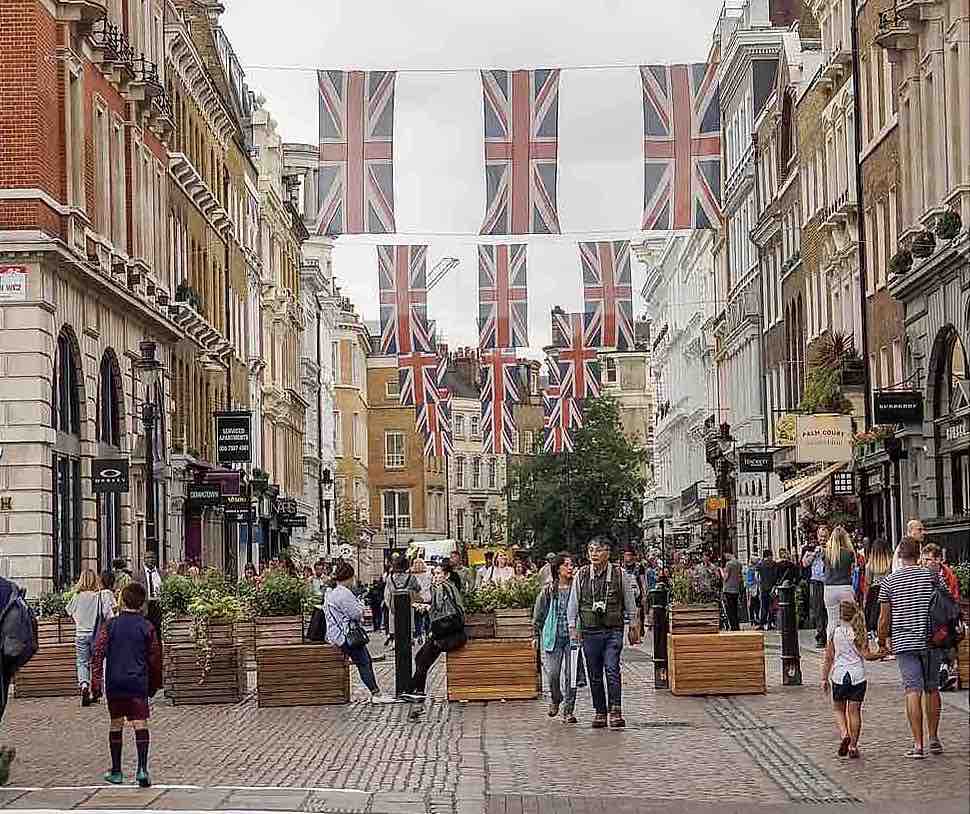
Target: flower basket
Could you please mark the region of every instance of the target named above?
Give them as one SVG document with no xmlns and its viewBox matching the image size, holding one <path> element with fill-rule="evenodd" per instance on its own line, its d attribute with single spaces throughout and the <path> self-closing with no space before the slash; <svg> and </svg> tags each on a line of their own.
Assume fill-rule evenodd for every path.
<svg viewBox="0 0 970 814">
<path fill-rule="evenodd" d="M 911 250 L 913 257 L 924 259 L 932 255 L 936 247 L 936 240 L 935 235 L 931 232 L 925 230 L 916 234 L 912 241 Z"/>
<path fill-rule="evenodd" d="M 253 619 L 254 629 L 254 648 L 257 654 L 259 650 L 265 647 L 300 644 L 304 643 L 304 627 L 302 614 L 291 616 L 279 616 L 257 617 Z"/>
<path fill-rule="evenodd" d="M 465 621 L 465 630 L 466 634 L 469 639 L 494 639 L 496 635 L 496 618 L 494 613 L 484 613 L 466 614 Z"/>
<path fill-rule="evenodd" d="M 534 630 L 531 610 L 526 608 L 501 608 L 495 610 L 495 639 L 530 639 L 534 637 Z"/>
<path fill-rule="evenodd" d="M 16 675 L 14 682 L 14 695 L 18 698 L 61 697 L 77 696 L 79 692 L 76 665 L 76 650 L 72 631 L 70 642 L 48 642 L 39 646 L 37 653 Z"/>
</svg>

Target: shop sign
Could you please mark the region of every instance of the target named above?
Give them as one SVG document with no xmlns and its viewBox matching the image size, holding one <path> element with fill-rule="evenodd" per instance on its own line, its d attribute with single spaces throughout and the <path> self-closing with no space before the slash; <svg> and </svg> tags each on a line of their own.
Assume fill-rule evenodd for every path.
<svg viewBox="0 0 970 814">
<path fill-rule="evenodd" d="M 739 467 L 741 473 L 769 473 L 773 471 L 773 453 L 769 451 L 759 451 L 755 452 L 747 451 L 739 451 Z"/>
<path fill-rule="evenodd" d="M 851 496 L 855 494 L 854 474 L 852 471 L 842 470 L 844 471 L 834 473 L 831 478 L 831 494 L 834 496 Z"/>
<path fill-rule="evenodd" d="M 279 517 L 280 527 L 289 529 L 300 528 L 307 528 L 307 515 L 289 515 Z"/>
<path fill-rule="evenodd" d="M 297 509 L 296 499 L 291 498 L 282 498 L 277 501 L 277 512 L 280 517 L 292 516 L 296 515 Z"/>
<path fill-rule="evenodd" d="M 816 414 L 814 415 L 798 415 L 796 419 L 795 440 L 795 456 L 797 462 L 826 462 L 830 463 L 851 461 L 853 456 L 851 440 L 852 436 L 852 416 L 837 414 Z"/>
<path fill-rule="evenodd" d="M 91 471 L 92 492 L 96 494 L 117 493 L 129 493 L 129 459 L 92 458 Z"/>
<path fill-rule="evenodd" d="M 775 430 L 776 442 L 779 446 L 786 447 L 794 447 L 796 444 L 796 427 L 798 415 L 794 413 L 782 413 L 777 419 L 775 423 Z"/>
<path fill-rule="evenodd" d="M 188 486 L 188 500 L 191 506 L 198 508 L 217 506 L 222 505 L 222 492 L 221 487 L 217 484 L 193 484 Z"/>
<path fill-rule="evenodd" d="M 242 522 L 248 522 L 253 515 L 252 506 L 248 496 L 242 495 L 223 495 L 222 502 L 226 519 L 231 521 Z"/>
<path fill-rule="evenodd" d="M 0 302 L 25 301 L 27 297 L 27 267 L 20 265 L 0 266 Z"/>
<path fill-rule="evenodd" d="M 713 496 L 707 498 L 705 502 L 705 511 L 708 513 L 713 513 L 727 508 L 727 499 L 723 497 L 717 497 Z"/>
<path fill-rule="evenodd" d="M 699 499 L 699 482 L 695 482 L 695 483 L 683 490 L 681 494 L 681 511 L 686 511 L 698 503 Z"/>
<path fill-rule="evenodd" d="M 916 390 L 894 390 L 890 391 L 875 391 L 874 396 L 874 420 L 876 424 L 917 424 L 922 422 L 924 417 L 923 402 L 923 396 L 921 392 Z"/>
<path fill-rule="evenodd" d="M 219 464 L 244 463 L 251 462 L 251 413 L 247 410 L 215 413 L 216 430 L 217 460 Z"/>
</svg>

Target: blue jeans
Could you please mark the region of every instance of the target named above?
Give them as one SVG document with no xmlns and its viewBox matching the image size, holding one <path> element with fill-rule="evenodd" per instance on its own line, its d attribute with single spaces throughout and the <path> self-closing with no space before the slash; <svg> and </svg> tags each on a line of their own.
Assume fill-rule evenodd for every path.
<svg viewBox="0 0 970 814">
<path fill-rule="evenodd" d="M 620 657 L 623 646 L 623 628 L 588 631 L 583 632 L 583 650 L 586 661 L 590 688 L 594 709 L 597 714 L 606 714 L 608 709 L 621 710 L 621 690 Z M 604 671 L 606 679 L 604 688 Z"/>
<path fill-rule="evenodd" d="M 79 686 L 87 685 L 89 688 L 91 683 L 91 664 L 93 656 L 94 646 L 94 639 L 92 634 L 88 636 L 80 636 L 75 639 L 76 657 L 76 667 Z"/>
<path fill-rule="evenodd" d="M 345 643 L 340 646 L 345 655 L 354 663 L 358 670 L 361 680 L 372 694 L 376 694 L 380 693 L 370 656 L 366 646 L 351 648 Z"/>
<path fill-rule="evenodd" d="M 542 652 L 542 662 L 548 685 L 550 690 L 551 702 L 556 705 L 561 705 L 565 701 L 564 711 L 570 713 L 574 712 L 577 688 L 572 686 L 570 647 L 570 640 L 566 639 L 557 639 L 554 650 Z M 583 663 L 581 658 L 577 669 L 578 677 L 577 683 L 583 683 Z M 565 689 L 562 688 L 565 681 Z"/>
<path fill-rule="evenodd" d="M 772 615 L 772 608 L 773 600 L 771 592 L 759 591 L 760 613 L 760 624 L 767 629 L 774 625 L 774 621 Z"/>
</svg>

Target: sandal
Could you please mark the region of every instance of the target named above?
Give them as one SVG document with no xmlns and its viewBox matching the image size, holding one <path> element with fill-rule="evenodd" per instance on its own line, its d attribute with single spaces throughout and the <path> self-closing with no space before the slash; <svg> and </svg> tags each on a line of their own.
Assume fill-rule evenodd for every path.
<svg viewBox="0 0 970 814">
<path fill-rule="evenodd" d="M 857 747 L 850 747 L 848 750 L 848 757 L 851 759 L 857 759 L 861 756 Z"/>
<path fill-rule="evenodd" d="M 844 736 L 841 741 L 837 753 L 839 757 L 844 757 L 848 754 L 851 741 L 851 738 L 848 736 Z"/>
</svg>

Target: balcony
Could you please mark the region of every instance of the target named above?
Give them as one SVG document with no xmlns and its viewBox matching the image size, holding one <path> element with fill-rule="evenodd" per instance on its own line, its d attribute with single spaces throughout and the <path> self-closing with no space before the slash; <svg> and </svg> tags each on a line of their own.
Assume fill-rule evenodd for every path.
<svg viewBox="0 0 970 814">
<path fill-rule="evenodd" d="M 125 97 L 129 102 L 141 103 L 142 109 L 148 108 L 153 99 L 165 93 L 164 86 L 159 76 L 157 64 L 149 60 L 143 54 L 133 60 L 133 70 L 134 74 L 131 80 L 125 88 Z"/>
<path fill-rule="evenodd" d="M 105 17 L 107 13 L 108 0 L 57 0 L 56 4 L 57 10 L 57 20 L 67 22 L 77 22 L 83 24 L 92 24 Z"/>
<path fill-rule="evenodd" d="M 95 60 L 109 79 L 119 87 L 126 86 L 135 76 L 135 55 L 134 50 L 119 27 L 103 18 L 92 26 L 89 36 L 95 51 Z"/>
<path fill-rule="evenodd" d="M 174 179 L 193 203 L 197 206 L 216 231 L 221 231 L 228 228 L 231 224 L 228 213 L 209 188 L 191 161 L 183 152 L 169 153 L 169 169 Z"/>
<path fill-rule="evenodd" d="M 175 113 L 168 95 L 164 92 L 153 97 L 149 106 L 147 124 L 150 130 L 162 141 L 166 141 L 175 129 Z"/>
<path fill-rule="evenodd" d="M 930 19 L 934 14 L 934 7 L 941 5 L 941 0 L 897 0 L 895 7 L 895 11 L 900 18 L 917 21 Z"/>
<path fill-rule="evenodd" d="M 878 45 L 887 50 L 898 51 L 915 49 L 917 45 L 917 36 L 911 29 L 909 21 L 899 14 L 898 9 L 894 8 L 880 12 L 878 28 L 875 39 Z"/>
<path fill-rule="evenodd" d="M 168 312 L 173 321 L 192 339 L 207 358 L 207 364 L 216 364 L 223 372 L 226 366 L 225 357 L 232 353 L 232 345 L 200 312 L 202 307 L 201 300 L 196 296 L 178 300 L 173 304 L 168 305 Z M 177 292 L 177 297 L 185 295 Z"/>
</svg>

